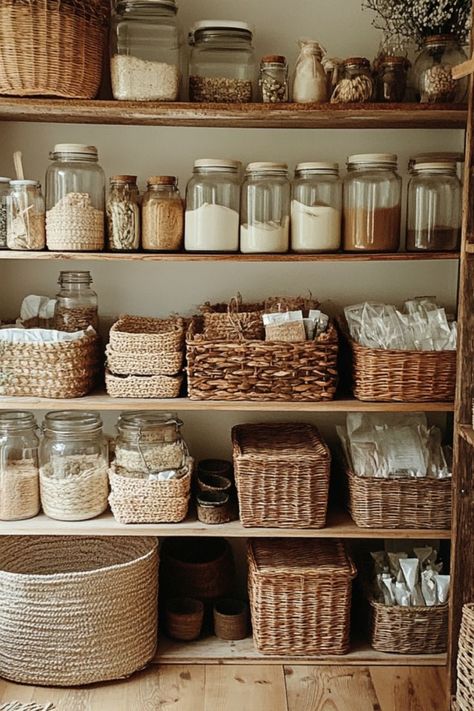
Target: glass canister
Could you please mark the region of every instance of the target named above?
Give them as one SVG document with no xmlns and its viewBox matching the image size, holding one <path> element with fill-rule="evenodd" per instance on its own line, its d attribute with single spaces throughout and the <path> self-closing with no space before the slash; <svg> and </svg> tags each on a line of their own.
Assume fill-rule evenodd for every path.
<svg viewBox="0 0 474 711">
<path fill-rule="evenodd" d="M 259 84 L 260 94 L 260 98 L 263 103 L 277 103 L 288 102 L 289 98 L 288 71 L 288 64 L 285 57 L 280 55 L 267 55 L 262 58 L 260 66 Z"/>
<path fill-rule="evenodd" d="M 335 89 L 331 98 L 331 102 L 336 103 L 364 103 L 372 100 L 374 93 L 374 82 L 369 59 L 361 57 L 354 57 L 344 60 L 342 68 L 342 76 Z"/>
<path fill-rule="evenodd" d="M 43 428 L 43 435 L 40 446 L 40 490 L 42 507 L 47 516 L 58 520 L 73 521 L 94 518 L 106 510 L 108 503 L 108 445 L 102 430 L 102 420 L 97 413 L 78 411 L 60 411 L 48 413 L 45 417 Z"/>
<path fill-rule="evenodd" d="M 179 251 L 183 248 L 184 228 L 184 205 L 179 192 L 177 178 L 173 176 L 156 176 L 148 178 L 147 191 L 144 195 L 142 205 L 142 246 L 145 251 Z"/>
<path fill-rule="evenodd" d="M 315 162 L 298 164 L 295 171 L 295 179 L 292 186 L 291 219 L 291 247 L 294 252 L 329 252 L 339 250 L 341 243 L 342 199 L 342 181 L 339 175 L 339 167 L 337 163 Z"/>
<path fill-rule="evenodd" d="M 377 73 L 376 87 L 377 101 L 391 103 L 398 103 L 403 101 L 405 97 L 407 85 L 407 74 L 409 63 L 405 57 L 392 56 L 385 56 L 382 60 Z"/>
<path fill-rule="evenodd" d="M 240 176 L 240 162 L 231 160 L 211 159 L 199 159 L 194 162 L 193 176 L 188 183 L 186 191 L 185 236 L 185 250 L 190 251 L 235 252 L 239 247 Z"/>
<path fill-rule="evenodd" d="M 56 296 L 56 303 L 54 317 L 54 329 L 69 332 L 75 332 L 87 329 L 90 325 L 98 332 L 98 301 L 97 294 L 91 289 L 92 279 L 89 271 L 61 271 L 59 280 L 60 289 Z"/>
<path fill-rule="evenodd" d="M 452 68 L 466 60 L 467 56 L 455 37 L 451 35 L 438 35 L 427 37 L 424 41 L 423 48 L 416 60 L 413 67 L 413 75 L 419 101 L 423 103 L 459 103 L 465 100 L 467 92 L 468 80 L 467 76 L 457 81 L 452 76 Z"/>
<path fill-rule="evenodd" d="M 36 516 L 40 510 L 38 449 L 39 445 L 39 440 L 36 433 L 37 425 L 32 413 L 21 411 L 6 411 L 0 413 L 0 520 L 21 520 Z"/>
<path fill-rule="evenodd" d="M 40 250 L 45 248 L 45 205 L 40 183 L 34 180 L 11 180 L 9 194 L 7 198 L 7 245 L 10 250 Z"/>
<path fill-rule="evenodd" d="M 0 249 L 7 249 L 7 216 L 10 193 L 10 178 L 4 177 L 0 177 Z"/>
<path fill-rule="evenodd" d="M 283 163 L 257 162 L 247 165 L 246 175 L 242 188 L 242 210 L 240 234 L 240 248 L 242 253 L 283 253 L 288 251 L 289 247 L 290 205 L 290 183 L 288 177 L 288 166 Z"/>
<path fill-rule="evenodd" d="M 462 207 L 462 186 L 456 172 L 456 163 L 452 162 L 416 163 L 413 167 L 408 189 L 407 228 L 407 251 L 453 251 L 459 249 L 461 233 Z"/>
<path fill-rule="evenodd" d="M 104 173 L 98 162 L 98 152 L 96 147 L 79 144 L 57 144 L 50 155 L 52 162 L 46 173 L 46 239 L 48 249 L 62 251 L 87 251 L 102 250 L 104 246 L 104 224 L 105 178 Z"/>
<path fill-rule="evenodd" d="M 213 20 L 206 20 L 195 23 L 190 32 L 189 39 L 191 47 L 189 70 L 189 101 L 200 102 L 247 103 L 252 101 L 255 80 L 256 66 L 254 51 L 252 44 L 253 33 L 250 26 L 246 22 Z"/>
<path fill-rule="evenodd" d="M 110 188 L 106 206 L 107 222 L 108 248 L 112 251 L 123 251 L 128 252 L 137 250 L 140 245 L 140 220 L 139 191 L 137 185 L 137 176 L 119 175 L 110 178 Z"/>
<path fill-rule="evenodd" d="M 343 247 L 345 251 L 386 252 L 398 251 L 400 243 L 401 179 L 397 172 L 397 156 L 393 154 L 359 154 L 348 157 L 348 173 L 344 182 L 344 228 Z"/>
<path fill-rule="evenodd" d="M 176 101 L 179 96 L 181 76 L 181 40 L 177 22 L 177 5 L 175 0 L 118 0 L 112 14 L 111 43 L 111 71 L 112 89 L 114 98 L 120 100 L 149 101 Z"/>
<path fill-rule="evenodd" d="M 118 473 L 139 477 L 150 475 L 164 471 L 179 469 L 185 465 L 188 454 L 187 448 L 181 435 L 182 422 L 175 413 L 167 413 L 147 411 L 137 412 L 125 412 L 120 415 L 117 425 L 117 435 L 115 449 L 115 462 Z"/>
</svg>

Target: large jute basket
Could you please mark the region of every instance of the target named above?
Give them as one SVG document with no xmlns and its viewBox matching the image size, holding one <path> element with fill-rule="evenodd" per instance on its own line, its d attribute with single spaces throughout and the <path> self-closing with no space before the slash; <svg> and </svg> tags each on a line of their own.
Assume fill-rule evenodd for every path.
<svg viewBox="0 0 474 711">
<path fill-rule="evenodd" d="M 328 498 L 331 458 L 329 450 L 314 426 L 307 424 L 251 424 L 235 426 L 232 431 L 233 453 L 235 479 L 239 500 L 240 518 L 244 526 L 318 528 L 325 526 Z"/>
<path fill-rule="evenodd" d="M 109 7 L 107 0 L 0 0 L 0 94 L 19 96 L 52 96 L 81 99 L 90 99 L 95 97 L 100 86 Z"/>
<path fill-rule="evenodd" d="M 128 354 L 172 354 L 183 350 L 184 344 L 184 320 L 179 317 L 172 317 L 165 319 L 124 315 L 111 326 L 109 338 L 110 348 L 117 353 Z"/>
<path fill-rule="evenodd" d="M 53 686 L 67 686 L 100 682 L 127 676 L 146 665 L 155 655 L 157 640 L 158 556 L 156 539 L 128 537 L 91 537 L 87 538 L 8 536 L 2 538 L 0 544 L 0 676 L 18 683 Z"/>
<path fill-rule="evenodd" d="M 459 711 L 472 711 L 474 699 L 474 604 L 466 604 L 463 608 L 462 620 L 459 639 L 459 647 L 457 663 L 457 690 L 456 699 Z"/>
<path fill-rule="evenodd" d="M 271 655 L 299 655 L 346 654 L 349 650 L 351 594 L 352 580 L 356 574 L 355 566 L 346 554 L 341 542 L 332 540 L 298 539 L 253 539 L 249 541 L 248 554 L 249 576 L 248 585 L 255 645 L 259 652 Z"/>
<path fill-rule="evenodd" d="M 380 652 L 406 654 L 435 654 L 447 652 L 448 620 L 449 607 L 448 603 L 429 607 L 425 606 L 409 607 L 386 605 L 369 597 L 370 613 L 370 641 L 373 648 Z"/>
</svg>

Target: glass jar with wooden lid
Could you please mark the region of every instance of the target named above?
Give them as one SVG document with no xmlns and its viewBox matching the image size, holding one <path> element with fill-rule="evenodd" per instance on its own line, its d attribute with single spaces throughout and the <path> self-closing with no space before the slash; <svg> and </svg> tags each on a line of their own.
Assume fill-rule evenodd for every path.
<svg viewBox="0 0 474 711">
<path fill-rule="evenodd" d="M 286 58 L 280 55 L 267 55 L 262 58 L 260 65 L 259 86 L 261 100 L 265 103 L 275 103 L 288 102 L 289 98 L 288 73 L 288 64 Z"/>
<path fill-rule="evenodd" d="M 184 233 L 184 206 L 178 188 L 177 178 L 173 176 L 153 176 L 147 180 L 147 190 L 143 197 L 142 210 L 142 248 L 146 251 L 178 251 L 182 249 Z"/>
</svg>

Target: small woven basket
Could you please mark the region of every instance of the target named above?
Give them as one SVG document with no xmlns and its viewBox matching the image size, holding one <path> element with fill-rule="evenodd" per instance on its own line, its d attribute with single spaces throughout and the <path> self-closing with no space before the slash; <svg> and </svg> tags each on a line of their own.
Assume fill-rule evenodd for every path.
<svg viewBox="0 0 474 711">
<path fill-rule="evenodd" d="M 167 375 L 172 376 L 178 374 L 182 369 L 184 357 L 184 352 L 180 351 L 168 353 L 155 352 L 145 353 L 138 353 L 118 352 L 107 345 L 106 352 L 108 369 L 115 375 Z"/>
<path fill-rule="evenodd" d="M 232 506 L 230 500 L 229 494 L 222 491 L 203 491 L 197 495 L 197 510 L 198 520 L 209 525 L 216 525 L 226 523 L 232 520 Z"/>
<path fill-rule="evenodd" d="M 167 600 L 165 608 L 165 617 L 167 633 L 173 639 L 185 641 L 193 641 L 199 637 L 203 623 L 204 615 L 204 604 L 199 599 L 185 598 L 174 598 Z"/>
<path fill-rule="evenodd" d="M 166 319 L 162 319 L 124 315 L 111 327 L 109 338 L 110 349 L 117 353 L 128 354 L 143 354 L 147 356 L 166 354 L 174 354 L 183 350 L 184 344 L 184 320 L 179 317 L 173 317 Z"/>
<path fill-rule="evenodd" d="M 235 599 L 222 599 L 215 602 L 213 611 L 215 635 L 221 639 L 230 641 L 235 640 L 240 640 L 246 638 L 248 634 L 248 606 L 246 602 Z"/>
<path fill-rule="evenodd" d="M 122 375 L 116 375 L 107 370 L 105 371 L 105 380 L 107 393 L 112 397 L 119 398 L 155 398 L 159 399 L 168 398 L 175 398 L 179 397 L 180 392 L 183 379 L 182 375 L 175 376 L 157 375 L 152 376 Z"/>
<path fill-rule="evenodd" d="M 264 303 L 243 303 L 240 294 L 227 304 L 223 303 L 217 304 L 206 303 L 199 308 L 202 315 L 204 336 L 208 339 L 238 340 L 247 339 L 255 339 L 260 340 L 264 338 L 264 331 L 262 318 Z"/>
<path fill-rule="evenodd" d="M 457 663 L 457 692 L 456 699 L 459 711 L 472 711 L 474 696 L 474 604 L 468 604 L 463 606 L 462 620 L 459 639 L 459 647 Z"/>
<path fill-rule="evenodd" d="M 370 611 L 370 639 L 372 647 L 380 652 L 406 654 L 435 654 L 447 652 L 448 620 L 449 607 L 448 603 L 429 607 L 407 607 L 387 605 L 376 601 L 369 597 Z"/>
</svg>

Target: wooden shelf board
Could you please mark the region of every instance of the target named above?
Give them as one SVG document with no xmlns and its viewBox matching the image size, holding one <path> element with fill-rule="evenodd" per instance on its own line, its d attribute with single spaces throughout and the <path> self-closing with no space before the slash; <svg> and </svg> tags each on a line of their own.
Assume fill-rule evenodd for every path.
<svg viewBox="0 0 474 711">
<path fill-rule="evenodd" d="M 467 110 L 465 105 L 439 105 L 435 108 L 427 104 L 366 104 L 362 105 L 306 104 L 282 104 L 277 106 L 262 104 L 213 104 L 138 102 L 91 100 L 67 100 L 2 97 L 0 101 L 0 120 L 93 124 L 187 126 L 254 128 L 412 128 L 426 129 L 430 128 L 465 129 L 467 121 Z"/>
<path fill-rule="evenodd" d="M 474 430 L 471 426 L 467 425 L 460 425 L 459 428 L 459 435 L 472 446 L 474 447 Z"/>
</svg>

